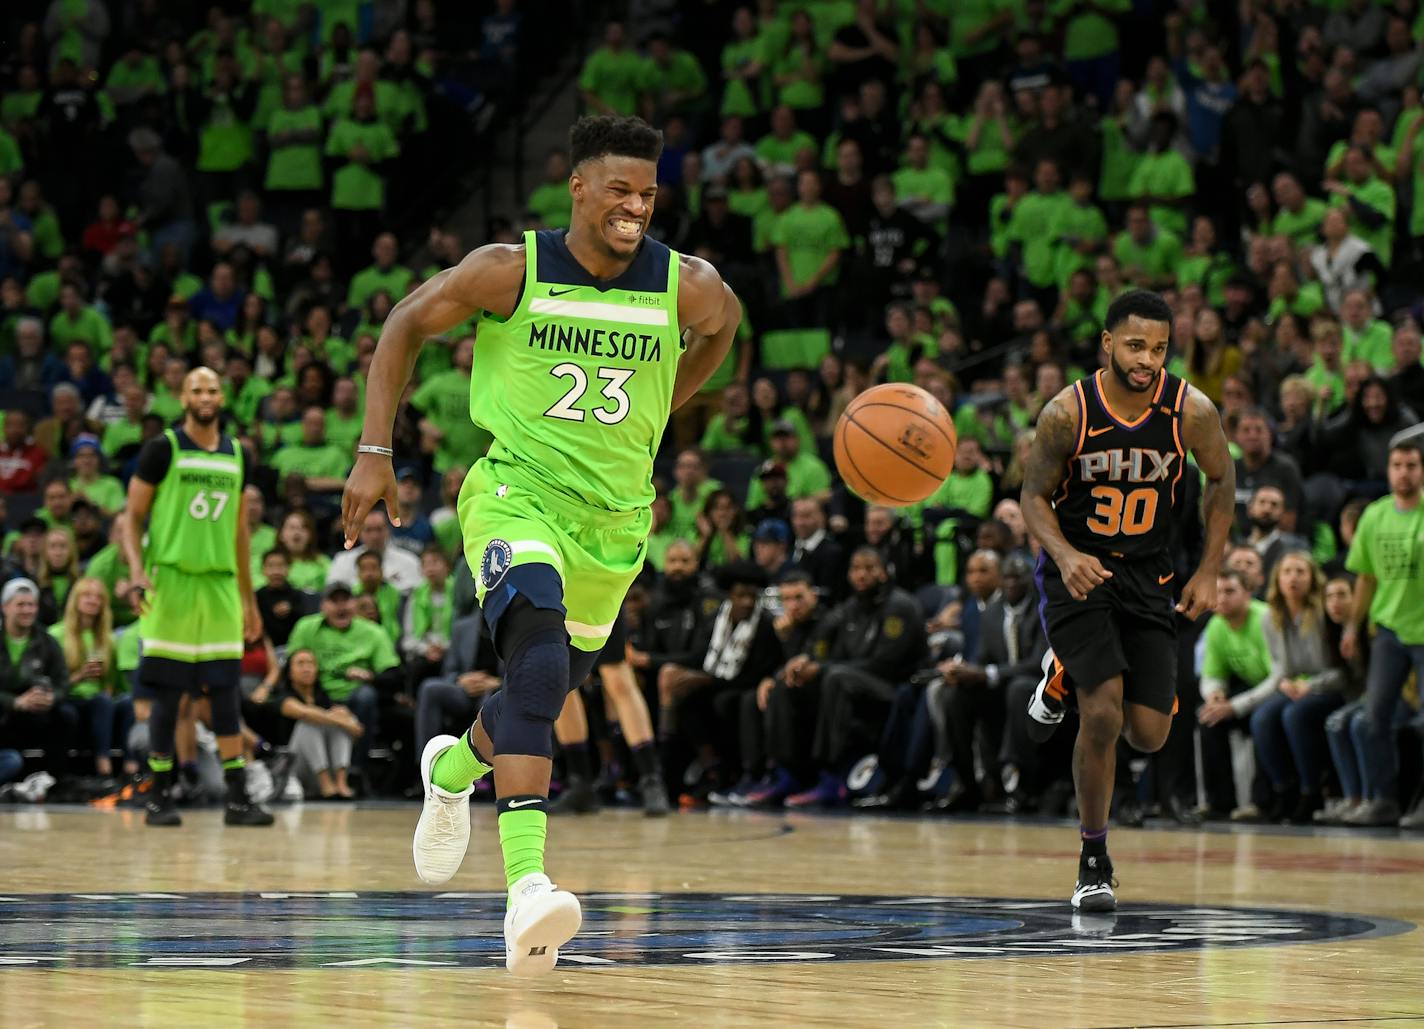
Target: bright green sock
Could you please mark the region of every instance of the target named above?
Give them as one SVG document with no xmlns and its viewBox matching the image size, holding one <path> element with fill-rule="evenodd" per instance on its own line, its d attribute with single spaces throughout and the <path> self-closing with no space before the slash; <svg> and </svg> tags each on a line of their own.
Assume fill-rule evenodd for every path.
<svg viewBox="0 0 1424 1029">
<path fill-rule="evenodd" d="M 527 875 L 544 872 L 544 853 L 547 830 L 547 800 L 541 797 L 509 797 L 497 801 L 499 835 L 506 873 L 507 888 L 511 888 L 518 880 Z"/>
<path fill-rule="evenodd" d="M 458 743 L 448 748 L 438 756 L 432 767 L 431 781 L 435 786 L 452 793 L 459 793 L 490 772 L 492 768 L 477 756 L 468 738 L 468 734 L 463 734 Z"/>
<path fill-rule="evenodd" d="M 174 760 L 172 756 L 161 756 L 150 754 L 148 761 L 150 769 L 155 772 L 172 772 L 174 765 Z"/>
</svg>

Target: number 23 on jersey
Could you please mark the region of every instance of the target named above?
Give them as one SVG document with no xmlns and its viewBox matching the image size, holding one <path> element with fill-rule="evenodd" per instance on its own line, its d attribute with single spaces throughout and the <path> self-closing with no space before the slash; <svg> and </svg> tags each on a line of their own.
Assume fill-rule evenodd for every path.
<svg viewBox="0 0 1424 1029">
<path fill-rule="evenodd" d="M 629 397 L 624 387 L 635 373 L 634 369 L 614 367 L 599 367 L 594 374 L 603 382 L 600 392 L 601 396 L 609 404 L 590 407 L 591 415 L 605 425 L 616 425 L 628 416 L 630 407 Z M 550 368 L 550 374 L 562 380 L 572 380 L 572 385 L 543 415 L 573 422 L 584 422 L 589 411 L 576 406 L 590 387 L 587 370 L 574 362 L 565 362 Z"/>
</svg>

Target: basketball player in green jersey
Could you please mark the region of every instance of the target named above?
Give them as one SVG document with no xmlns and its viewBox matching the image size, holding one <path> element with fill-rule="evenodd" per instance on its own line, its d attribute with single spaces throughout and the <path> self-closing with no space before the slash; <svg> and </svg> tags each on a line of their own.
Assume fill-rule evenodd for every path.
<svg viewBox="0 0 1424 1029">
<path fill-rule="evenodd" d="M 725 359 L 741 317 L 740 303 L 711 266 L 645 237 L 654 207 L 662 135 L 639 119 L 601 116 L 581 119 L 570 132 L 572 221 L 569 231 L 526 232 L 522 245 L 485 245 L 399 302 L 387 318 L 369 373 L 362 443 L 342 501 L 346 543 L 350 547 L 365 516 L 379 499 L 399 525 L 390 441 L 395 413 L 423 340 L 479 315 L 471 394 L 471 418 L 495 437 L 490 451 L 470 469 L 457 504 L 467 558 L 477 573 L 477 595 L 506 671 L 503 685 L 464 737 L 436 736 L 420 758 L 426 797 L 412 847 L 418 877 L 429 883 L 445 882 L 457 872 L 468 845 L 470 784 L 493 769 L 509 902 L 505 923 L 507 968 L 518 976 L 547 973 L 582 920 L 578 901 L 543 874 L 553 727 L 568 691 L 583 680 L 614 626 L 624 595 L 643 564 L 651 522 L 651 466 L 670 413 L 693 396 Z"/>
<path fill-rule="evenodd" d="M 250 576 L 249 529 L 242 496 L 248 459 L 234 438 L 221 432 L 218 418 L 224 402 L 221 380 L 213 370 L 201 366 L 188 374 L 182 387 L 183 422 L 144 444 L 128 489 L 123 543 L 140 616 L 138 628 L 143 649 L 137 694 L 151 699 L 149 763 L 155 778 L 147 805 L 146 823 L 158 826 L 177 826 L 181 821 L 172 798 L 175 728 L 183 692 L 207 691 L 228 793 L 224 823 L 232 825 L 271 825 L 273 815 L 249 801 L 246 790 L 238 691 L 244 640 L 260 637 L 261 625 Z"/>
</svg>

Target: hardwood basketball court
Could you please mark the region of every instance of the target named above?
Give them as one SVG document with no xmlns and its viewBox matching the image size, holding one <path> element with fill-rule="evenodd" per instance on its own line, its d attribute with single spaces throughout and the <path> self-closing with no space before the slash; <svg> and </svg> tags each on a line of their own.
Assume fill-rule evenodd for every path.
<svg viewBox="0 0 1424 1029">
<path fill-rule="evenodd" d="M 1118 919 L 1072 919 L 1066 901 L 1076 869 L 1076 834 L 1069 823 L 716 813 L 649 821 L 625 811 L 551 822 L 549 873 L 585 902 L 585 927 L 552 976 L 529 983 L 502 971 L 502 880 L 492 809 L 477 807 L 470 854 L 460 874 L 442 890 L 427 889 L 413 877 L 410 853 L 415 805 L 283 809 L 273 830 L 223 828 L 220 811 L 188 812 L 180 830 L 146 829 L 140 812 L 34 807 L 0 811 L 0 1024 L 11 1027 L 83 1022 L 96 1025 L 252 1025 L 733 1026 L 927 1025 L 1054 1027 L 1424 1024 L 1424 839 L 1353 831 L 1114 830 L 1110 843 L 1121 884 Z"/>
</svg>

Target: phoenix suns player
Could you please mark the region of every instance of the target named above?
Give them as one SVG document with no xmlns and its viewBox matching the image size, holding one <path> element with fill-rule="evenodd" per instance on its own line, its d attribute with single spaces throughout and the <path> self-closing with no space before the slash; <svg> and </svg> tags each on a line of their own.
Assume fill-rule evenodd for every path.
<svg viewBox="0 0 1424 1029">
<path fill-rule="evenodd" d="M 581 922 L 580 903 L 543 874 L 553 723 L 569 690 L 584 679 L 611 631 L 627 589 L 643 564 L 651 521 L 651 468 L 670 413 L 693 396 L 725 359 L 741 317 L 739 301 L 711 266 L 645 237 L 655 203 L 661 134 L 638 118 L 584 117 L 570 130 L 572 221 L 569 231 L 526 232 L 522 245 L 486 245 L 423 284 L 394 308 L 384 326 L 370 370 L 362 443 L 342 501 L 347 548 L 378 499 L 399 524 L 390 442 L 394 415 L 422 342 L 478 314 L 470 416 L 495 437 L 489 451 L 469 472 L 457 503 L 467 558 L 478 571 L 477 594 L 505 669 L 504 688 L 486 703 L 467 735 L 434 737 L 420 759 L 426 799 L 412 845 L 417 875 L 428 883 L 443 883 L 457 872 L 468 845 L 471 783 L 494 769 L 499 833 L 509 897 L 505 926 L 507 969 L 520 976 L 547 973 Z"/>
<path fill-rule="evenodd" d="M 183 422 L 145 443 L 129 485 L 123 542 L 140 615 L 139 634 L 143 648 L 139 687 L 151 699 L 149 763 L 155 777 L 145 816 L 148 825 L 175 826 L 181 823 L 172 798 L 175 728 L 183 693 L 207 691 L 228 793 L 224 823 L 232 825 L 271 825 L 273 815 L 249 801 L 246 791 L 240 719 L 239 674 L 244 640 L 259 637 L 262 628 L 250 577 L 249 530 L 242 496 L 248 460 L 237 440 L 221 431 L 218 418 L 225 399 L 217 373 L 202 366 L 188 373 L 182 388 Z"/>
</svg>

